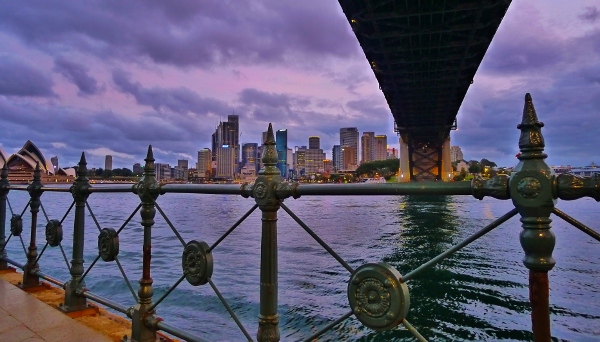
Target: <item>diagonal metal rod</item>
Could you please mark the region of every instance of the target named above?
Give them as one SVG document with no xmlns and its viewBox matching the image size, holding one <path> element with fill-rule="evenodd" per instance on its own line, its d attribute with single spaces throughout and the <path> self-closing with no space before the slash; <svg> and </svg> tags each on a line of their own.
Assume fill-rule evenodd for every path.
<svg viewBox="0 0 600 342">
<path fill-rule="evenodd" d="M 553 211 L 554 214 L 561 218 L 568 223 L 569 223 L 580 230 L 598 241 L 600 241 L 600 234 L 592 229 L 563 212 L 558 209 L 554 208 Z"/>
<path fill-rule="evenodd" d="M 40 199 L 40 206 L 45 217 L 48 223 L 50 222 L 50 220 L 44 208 L 42 201 Z"/>
<path fill-rule="evenodd" d="M 186 243 L 180 235 L 177 230 L 170 221 L 166 215 L 155 200 L 153 200 L 154 204 L 161 214 L 162 216 L 173 231 L 184 247 L 186 246 Z"/>
<path fill-rule="evenodd" d="M 422 342 L 426 342 L 428 341 L 405 319 L 403 319 L 402 322 L 406 329 L 410 332 L 416 337 L 418 341 Z"/>
<path fill-rule="evenodd" d="M 258 206 L 256 203 L 249 211 L 245 214 L 225 233 L 208 249 L 208 252 L 210 252 L 221 242 L 249 216 Z"/>
<path fill-rule="evenodd" d="M 336 253 L 322 240 L 316 234 L 286 206 L 281 202 L 280 205 L 300 226 L 306 230 L 308 234 L 312 237 L 326 250 L 343 266 L 352 274 L 354 273 L 354 269 L 348 264 Z"/>
<path fill-rule="evenodd" d="M 75 201 L 73 201 L 69 208 L 60 221 L 61 226 L 63 222 L 65 220 L 67 216 L 70 212 L 75 204 Z"/>
<path fill-rule="evenodd" d="M 231 316 L 232 318 L 249 341 L 253 341 L 251 337 L 247 331 L 237 317 L 231 308 L 227 303 L 210 277 L 209 276 L 208 281 L 212 288 L 219 298 L 224 306 Z"/>
<path fill-rule="evenodd" d="M 34 265 L 37 265 L 38 263 L 38 262 L 42 256 L 48 245 L 48 243 L 46 243 L 43 248 L 42 250 L 36 259 Z"/>
<path fill-rule="evenodd" d="M 7 202 L 7 203 L 11 213 L 11 216 L 15 214 L 14 213 L 8 197 L 6 198 Z"/>
<path fill-rule="evenodd" d="M 20 240 L 25 254 L 26 255 L 28 254 L 22 238 L 20 234 L 19 236 Z"/>
<path fill-rule="evenodd" d="M 67 267 L 70 273 L 71 270 L 71 267 L 70 266 L 67 258 L 63 248 L 62 245 L 63 244 L 59 244 L 60 249 L 62 253 L 64 259 Z"/>
<path fill-rule="evenodd" d="M 353 315 L 353 311 L 350 311 L 342 316 L 336 320 L 330 323 L 324 327 L 320 330 L 309 337 L 303 340 L 303 342 L 309 342 L 315 340 L 315 339 L 331 329 L 335 326 L 348 318 Z"/>
<path fill-rule="evenodd" d="M 141 208 L 142 204 L 141 202 L 132 213 L 126 220 L 122 225 L 117 231 L 116 234 L 118 235 L 125 227 L 134 216 L 139 210 Z"/>
<path fill-rule="evenodd" d="M 86 199 L 85 203 L 88 210 L 92 218 L 95 223 L 98 230 L 99 231 L 103 230 L 102 229 L 97 220 L 94 214 L 89 205 L 87 200 Z"/>
<path fill-rule="evenodd" d="M 423 271 L 429 268 L 434 266 L 452 254 L 456 252 L 475 240 L 484 235 L 509 219 L 516 215 L 518 212 L 516 208 L 514 208 L 506 214 L 496 220 L 474 234 L 470 236 L 458 244 L 450 248 L 414 270 L 410 272 L 401 279 L 405 282 L 408 281 Z"/>
<path fill-rule="evenodd" d="M 0 255 L 2 255 L 2 253 L 4 250 L 6 246 L 10 240 L 10 239 L 13 235 L 14 234 L 10 233 L 8 238 L 0 250 Z"/>
<path fill-rule="evenodd" d="M 115 261 L 117 264 L 129 289 L 131 292 L 136 302 L 138 302 L 138 298 L 125 273 L 118 258 L 118 257 L 115 256 Z"/>
<path fill-rule="evenodd" d="M 25 207 L 20 215 L 20 217 L 22 217 L 29 206 L 31 202 L 31 200 L 29 200 Z"/>
<path fill-rule="evenodd" d="M 81 282 L 85 278 L 88 273 L 93 267 L 98 260 L 99 260 L 100 256 L 101 255 L 98 255 L 85 272 L 81 277 L 79 281 Z"/>
<path fill-rule="evenodd" d="M 183 275 L 182 275 L 176 283 L 170 288 L 154 303 L 147 309 L 147 312 L 153 312 L 156 307 L 176 288 L 185 278 L 185 274 Z"/>
</svg>

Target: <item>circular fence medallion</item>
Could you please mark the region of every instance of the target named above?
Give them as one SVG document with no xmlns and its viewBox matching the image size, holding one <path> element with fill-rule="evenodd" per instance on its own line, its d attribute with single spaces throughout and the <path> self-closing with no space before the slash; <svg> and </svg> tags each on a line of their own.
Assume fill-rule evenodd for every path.
<svg viewBox="0 0 600 342">
<path fill-rule="evenodd" d="M 63 237 L 63 233 L 62 226 L 59 220 L 53 219 L 48 222 L 46 226 L 46 232 L 45 230 L 47 244 L 53 247 L 58 246 L 61 242 Z"/>
<path fill-rule="evenodd" d="M 107 262 L 114 261 L 119 252 L 119 237 L 115 229 L 111 228 L 103 228 L 100 233 L 98 237 L 98 244 L 99 254 L 102 259 Z"/>
<path fill-rule="evenodd" d="M 20 233 L 21 235 L 23 228 L 21 215 L 13 214 L 11 218 L 11 231 L 12 235 L 16 236 L 20 236 Z"/>
<path fill-rule="evenodd" d="M 372 263 L 363 265 L 357 269 L 351 277 L 348 286 L 348 297 L 352 310 L 359 321 L 369 328 L 376 330 L 388 330 L 397 326 L 407 315 L 410 304 L 410 298 L 408 289 L 405 283 L 401 281 L 401 275 L 396 269 L 385 263 Z"/>
<path fill-rule="evenodd" d="M 203 285 L 207 283 L 209 278 L 212 276 L 213 268 L 213 258 L 207 243 L 203 241 L 198 241 L 192 240 L 185 246 L 182 258 L 182 267 L 187 281 L 194 286 Z"/>
</svg>

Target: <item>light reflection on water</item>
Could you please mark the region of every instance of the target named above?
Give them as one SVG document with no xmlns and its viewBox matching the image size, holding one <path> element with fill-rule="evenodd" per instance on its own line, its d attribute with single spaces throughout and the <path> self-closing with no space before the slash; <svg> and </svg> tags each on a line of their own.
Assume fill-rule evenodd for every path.
<svg viewBox="0 0 600 342">
<path fill-rule="evenodd" d="M 287 206 L 354 268 L 366 263 L 384 261 L 406 274 L 512 209 L 512 202 L 487 199 L 479 201 L 471 197 L 431 196 L 381 196 L 373 197 L 325 196 L 285 200 Z M 523 253 L 519 243 L 520 223 L 516 216 L 430 270 L 425 271 L 408 283 L 411 297 L 411 307 L 407 319 L 426 337 L 432 340 L 531 340 L 527 282 L 528 273 L 521 261 Z M 350 274 L 284 212 L 280 210 L 278 225 L 279 261 L 279 309 L 282 340 L 299 340 L 349 311 L 346 289 Z M 553 216 L 557 244 L 554 253 L 558 265 L 550 272 L 552 324 L 552 333 L 558 340 L 592 341 L 600 338 L 600 244 Z M 252 336 L 256 333 L 259 300 L 260 214 L 258 209 L 214 250 L 214 281 Z M 230 195 L 167 194 L 160 197 L 158 203 L 185 240 L 204 240 L 210 245 L 255 204 L 252 200 Z M 245 339 L 209 286 L 194 287 L 184 282 L 158 306 L 158 313 L 168 323 L 215 341 L 228 341 Z M 181 261 L 182 245 L 158 211 L 153 229 L 152 258 L 155 300 L 165 293 L 182 274 Z M 90 195 L 89 203 L 101 227 L 119 228 L 140 202 L 134 194 L 98 194 Z M 86 278 L 87 288 L 129 307 L 135 302 L 116 264 L 99 261 Z M 121 233 L 119 259 L 136 292 L 141 273 L 141 249 L 143 231 L 138 213 Z M 363 341 L 413 341 L 412 337 L 402 328 L 377 333 L 364 327 L 352 317 L 322 337 L 320 341 L 358 340 Z M 584 199 L 574 202 L 558 202 L 558 208 L 589 225 L 600 220 L 596 201 Z M 41 270 L 65 282 L 70 276 L 59 248 L 48 248 L 39 262 Z M 70 194 L 46 193 L 41 197 L 44 208 L 50 219 L 61 219 L 72 201 Z M 97 228 L 89 213 L 86 218 L 85 261 L 86 270 L 97 255 Z M 70 261 L 71 255 L 73 216 L 72 212 L 63 223 L 65 237 L 62 244 Z M 9 197 L 13 210 L 20 214 L 28 200 L 27 193 L 11 191 Z M 18 239 L 12 238 L 7 249 L 10 258 L 25 264 L 23 250 Z M 40 211 L 38 229 L 38 253 L 44 247 L 45 216 Z M 24 242 L 28 246 L 30 218 L 28 211 L 24 216 Z"/>
</svg>

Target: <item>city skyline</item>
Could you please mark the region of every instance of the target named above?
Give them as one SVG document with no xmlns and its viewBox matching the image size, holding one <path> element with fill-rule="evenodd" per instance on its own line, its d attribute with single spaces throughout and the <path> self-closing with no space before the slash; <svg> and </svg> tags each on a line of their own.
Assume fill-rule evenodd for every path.
<svg viewBox="0 0 600 342">
<path fill-rule="evenodd" d="M 114 166 L 130 167 L 144 158 L 148 145 L 153 145 L 156 160 L 174 163 L 182 157 L 194 162 L 197 151 L 210 146 L 210 136 L 219 122 L 231 114 L 240 115 L 240 143 L 255 142 L 271 121 L 275 130 L 288 129 L 288 146 L 306 146 L 308 136 L 319 135 L 322 148 L 331 157 L 330 147 L 339 143 L 339 127 L 359 127 L 361 131 L 388 135 L 388 145 L 398 148 L 392 116 L 367 61 L 337 3 L 319 1 L 293 2 L 279 1 L 247 2 L 242 0 L 232 8 L 225 2 L 180 3 L 174 4 L 136 2 L 128 3 L 82 2 L 5 2 L 0 17 L 0 73 L 0 124 L 4 129 L 0 145 L 8 155 L 17 151 L 27 139 L 33 141 L 48 158 L 58 154 L 61 166 L 75 165 L 84 150 L 90 167 L 102 167 L 105 155 L 113 155 Z M 549 165 L 586 165 L 600 160 L 597 150 L 600 138 L 594 131 L 599 109 L 600 37 L 600 10 L 596 2 L 583 0 L 575 2 L 522 0 L 511 5 L 473 81 L 457 117 L 458 130 L 451 133 L 451 145 L 459 145 L 470 160 L 486 158 L 504 166 L 515 166 L 524 93 L 530 92 L 543 127 Z"/>
</svg>

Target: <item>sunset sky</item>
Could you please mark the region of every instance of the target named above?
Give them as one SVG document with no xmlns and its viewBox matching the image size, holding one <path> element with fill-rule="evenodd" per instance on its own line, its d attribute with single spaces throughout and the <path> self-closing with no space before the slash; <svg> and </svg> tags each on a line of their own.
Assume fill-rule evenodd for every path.
<svg viewBox="0 0 600 342">
<path fill-rule="evenodd" d="M 367 61 L 337 1 L 320 0 L 290 1 L 285 0 L 133 1 L 1 1 L 0 14 L 0 146 L 8 155 L 17 152 L 28 139 L 34 142 L 48 158 L 58 155 L 60 167 L 75 165 L 84 150 L 90 167 L 104 167 L 104 155 L 112 154 L 114 167 L 129 167 L 143 160 L 149 143 L 153 145 L 156 162 L 176 164 L 178 159 L 186 159 L 195 167 L 197 150 L 210 146 L 210 138 L 220 120 L 233 113 L 240 116 L 241 142 L 259 142 L 270 121 L 275 129 L 288 129 L 288 146 L 308 145 L 308 136 L 318 135 L 329 158 L 332 146 L 339 143 L 339 128 L 350 127 L 387 135 L 390 147 L 398 147 L 398 137 L 393 131 L 393 119 Z M 595 0 L 584 1 L 514 0 L 508 11 L 474 79 L 458 114 L 458 130 L 452 133 L 452 144 L 461 146 L 466 160 L 487 158 L 502 166 L 515 166 L 524 94 L 530 92 L 543 128 L 549 165 L 586 165 L 600 162 L 600 4 Z"/>
</svg>

